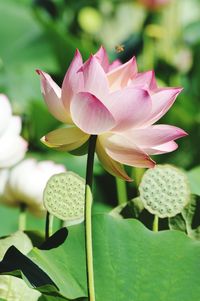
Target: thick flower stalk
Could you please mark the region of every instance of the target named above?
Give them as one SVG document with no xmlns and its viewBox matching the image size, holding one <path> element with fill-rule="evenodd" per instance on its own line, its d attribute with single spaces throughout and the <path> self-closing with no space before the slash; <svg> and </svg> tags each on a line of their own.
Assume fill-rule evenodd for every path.
<svg viewBox="0 0 200 301">
<path fill-rule="evenodd" d="M 27 150 L 27 142 L 20 136 L 21 128 L 21 120 L 19 116 L 12 116 L 12 109 L 8 99 L 4 94 L 0 94 L 0 169 L 7 168 L 12 166 L 21 160 L 24 156 Z"/>
<path fill-rule="evenodd" d="M 121 164 L 138 167 L 152 167 L 156 164 L 149 156 L 173 151 L 178 147 L 174 140 L 186 135 L 186 132 L 181 129 L 171 125 L 159 124 L 154 125 L 169 109 L 182 89 L 174 87 L 170 88 L 159 88 L 157 85 L 154 72 L 150 71 L 139 73 L 135 57 L 131 58 L 127 63 L 122 64 L 117 60 L 110 64 L 105 50 L 102 46 L 95 55 L 91 55 L 87 61 L 83 63 L 81 55 L 77 49 L 73 60 L 68 69 L 62 84 L 62 89 L 58 86 L 48 74 L 40 70 L 37 71 L 41 79 L 41 83 L 42 93 L 49 110 L 53 116 L 69 126 L 51 132 L 42 138 L 43 143 L 52 148 L 67 151 L 71 151 L 80 147 L 87 142 L 91 135 L 97 135 L 96 152 L 105 169 L 112 174 L 125 180 L 131 180 L 125 172 Z"/>
</svg>

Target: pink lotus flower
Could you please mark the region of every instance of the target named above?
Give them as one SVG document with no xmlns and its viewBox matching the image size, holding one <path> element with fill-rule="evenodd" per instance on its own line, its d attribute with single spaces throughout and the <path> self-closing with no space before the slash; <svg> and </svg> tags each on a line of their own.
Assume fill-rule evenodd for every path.
<svg viewBox="0 0 200 301">
<path fill-rule="evenodd" d="M 158 9 L 167 4 L 171 1 L 169 0 L 140 0 L 138 1 L 149 9 L 153 10 Z"/>
<path fill-rule="evenodd" d="M 20 117 L 12 115 L 12 111 L 11 106 L 8 99 L 4 94 L 0 94 L 0 168 L 6 168 L 10 167 L 20 161 L 24 156 L 27 149 L 27 142 L 20 136 L 21 128 L 21 121 Z"/>
<path fill-rule="evenodd" d="M 81 146 L 88 140 L 90 135 L 98 135 L 96 148 L 96 152 L 105 169 L 112 174 L 127 180 L 130 180 L 120 163 L 132 166 L 141 167 L 153 167 L 156 163 L 148 156 L 150 155 L 170 152 L 176 149 L 178 145 L 173 141 L 187 134 L 183 130 L 173 126 L 167 125 L 152 125 L 158 120 L 167 112 L 174 102 L 177 96 L 181 92 L 182 88 L 158 88 L 153 71 L 138 73 L 135 56 L 126 63 L 122 65 L 118 60 L 110 64 L 105 50 L 102 46 L 95 55 L 91 55 L 89 59 L 83 64 L 81 55 L 77 49 L 73 60 L 66 74 L 61 88 L 57 85 L 47 73 L 37 70 L 41 80 L 42 93 L 49 110 L 53 116 L 62 122 L 71 125 L 65 128 L 61 128 L 51 132 L 42 138 L 43 143 L 50 147 L 67 151 L 71 151 Z"/>
</svg>

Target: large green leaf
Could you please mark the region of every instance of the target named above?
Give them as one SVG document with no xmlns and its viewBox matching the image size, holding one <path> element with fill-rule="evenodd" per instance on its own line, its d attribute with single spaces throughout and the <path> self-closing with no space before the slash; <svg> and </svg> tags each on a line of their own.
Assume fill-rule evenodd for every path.
<svg viewBox="0 0 200 301">
<path fill-rule="evenodd" d="M 155 300 L 164 301 L 175 301 L 179 300 L 188 301 L 198 301 L 200 293 L 200 243 L 189 239 L 185 234 L 178 231 L 163 231 L 156 233 L 150 231 L 136 220 L 130 219 L 117 219 L 107 215 L 96 215 L 93 220 L 94 248 L 94 261 L 96 293 L 96 301 L 108 300 L 111 301 L 151 301 Z M 85 266 L 84 261 L 84 241 L 83 224 L 69 227 L 69 236 L 67 240 L 63 245 L 56 249 L 48 251 L 43 251 L 35 249 L 29 254 L 30 258 L 44 269 L 60 288 L 60 292 L 70 299 L 80 297 L 86 294 Z"/>
<path fill-rule="evenodd" d="M 33 247 L 31 241 L 27 235 L 20 231 L 18 231 L 13 234 L 7 237 L 3 238 L 0 239 L 0 261 L 3 258 L 8 248 L 13 245 L 19 249 L 23 254 L 27 254 L 32 248 Z"/>
<path fill-rule="evenodd" d="M 107 215 L 96 215 L 93 219 L 93 237 L 94 261 L 96 296 L 96 301 L 108 300 L 111 301 L 153 301 L 157 300 L 162 301 L 175 301 L 179 300 L 186 301 L 198 301 L 200 293 L 200 243 L 189 238 L 183 233 L 179 231 L 163 231 L 155 233 L 149 230 L 136 220 L 132 219 L 120 219 Z M 86 286 L 85 260 L 84 243 L 84 232 L 83 224 L 69 227 L 69 235 L 67 240 L 58 248 L 44 251 L 34 248 L 28 256 L 47 273 L 60 289 L 60 293 L 51 285 L 42 288 L 38 288 L 43 294 L 42 300 L 46 300 L 50 301 L 59 300 L 77 299 L 85 296 L 87 291 Z"/>
<path fill-rule="evenodd" d="M 12 276 L 6 275 L 0 275 L 0 301 L 3 300 L 10 301 L 14 300 L 19 301 L 26 301 L 27 299 L 30 301 L 37 301 L 40 295 L 40 293 L 28 287 L 26 283 L 21 279 Z M 32 249 L 32 244 L 30 240 L 27 235 L 22 232 L 19 231 L 8 237 L 4 238 L 0 240 L 0 259 L 2 259 L 8 248 L 12 245 L 14 245 L 19 248 L 22 252 L 26 254 L 27 253 Z"/>
<path fill-rule="evenodd" d="M 200 240 L 200 197 L 195 195 L 192 195 L 189 203 L 184 209 L 181 213 L 172 218 L 169 219 L 169 225 L 171 229 L 173 229 L 183 231 L 187 233 L 189 237 L 193 238 L 194 239 Z"/>
<path fill-rule="evenodd" d="M 49 251 L 42 251 L 36 248 L 33 249 L 29 255 L 29 259 L 30 258 L 45 271 L 56 284 L 59 288 L 61 294 L 70 299 L 74 299 L 79 297 L 83 297 L 87 295 L 86 284 L 85 256 L 84 247 L 84 233 L 82 225 L 79 227 L 70 227 L 70 238 L 63 245 L 56 249 L 53 249 Z M 52 288 L 50 286 L 49 290 Z"/>
</svg>

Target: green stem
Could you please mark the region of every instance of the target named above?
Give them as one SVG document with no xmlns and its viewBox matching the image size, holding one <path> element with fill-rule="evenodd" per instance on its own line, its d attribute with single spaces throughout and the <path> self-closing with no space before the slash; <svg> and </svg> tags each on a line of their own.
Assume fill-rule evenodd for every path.
<svg viewBox="0 0 200 301">
<path fill-rule="evenodd" d="M 45 231 L 45 240 L 46 240 L 52 235 L 53 231 L 53 215 L 51 215 L 47 210 L 46 216 Z"/>
<path fill-rule="evenodd" d="M 65 228 L 65 221 L 61 220 L 59 222 L 59 229 L 63 228 L 64 226 Z"/>
<path fill-rule="evenodd" d="M 90 190 L 92 190 L 93 176 L 93 171 L 94 159 L 97 136 L 96 135 L 92 135 L 89 140 L 88 153 L 87 161 L 86 176 L 85 202 L 85 238 L 86 244 L 85 242 L 86 254 L 86 265 L 87 277 L 88 297 L 89 301 L 95 301 L 94 275 L 93 264 L 93 259 L 92 238 L 92 199 L 91 195 Z"/>
<path fill-rule="evenodd" d="M 86 240 L 86 244 L 87 264 L 87 270 L 88 288 L 88 296 L 90 301 L 95 301 L 95 297 L 94 278 L 93 261 L 93 257 L 92 238 L 92 221 L 91 217 L 92 213 L 92 194 L 90 189 L 88 185 L 86 187 L 86 204 L 87 202 L 86 211 L 85 209 L 86 213 L 87 219 L 85 219 L 86 224 L 85 222 L 86 227 L 85 228 L 87 233 Z"/>
<path fill-rule="evenodd" d="M 153 226 L 153 230 L 154 232 L 158 232 L 159 226 L 159 219 L 157 215 L 154 216 Z"/>
<path fill-rule="evenodd" d="M 127 195 L 126 182 L 123 180 L 116 177 L 117 194 L 118 200 L 118 204 L 120 205 L 126 203 L 127 203 L 128 199 L 127 200 Z"/>
<path fill-rule="evenodd" d="M 27 208 L 26 204 L 22 203 L 20 205 L 20 210 L 18 223 L 18 227 L 20 231 L 24 231 L 26 228 L 26 208 Z"/>
<path fill-rule="evenodd" d="M 141 181 L 143 175 L 145 171 L 145 169 L 144 168 L 140 168 L 134 167 L 133 166 L 132 171 L 131 177 L 132 177 L 134 181 L 133 183 L 135 183 L 135 186 L 138 190 L 138 187 Z"/>
</svg>

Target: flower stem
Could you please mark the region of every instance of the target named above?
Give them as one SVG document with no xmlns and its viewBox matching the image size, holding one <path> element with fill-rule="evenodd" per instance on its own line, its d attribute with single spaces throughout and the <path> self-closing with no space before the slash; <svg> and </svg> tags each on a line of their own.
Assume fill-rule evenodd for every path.
<svg viewBox="0 0 200 301">
<path fill-rule="evenodd" d="M 153 226 L 153 230 L 154 232 L 158 232 L 159 226 L 159 219 L 157 215 L 154 216 Z"/>
<path fill-rule="evenodd" d="M 27 208 L 26 204 L 22 203 L 20 205 L 20 210 L 18 223 L 18 227 L 20 231 L 24 231 L 26 228 L 26 208 Z"/>
<path fill-rule="evenodd" d="M 132 172 L 131 176 L 134 180 L 135 186 L 138 190 L 139 183 L 140 184 L 143 174 L 144 174 L 145 170 L 144 168 L 140 168 L 134 167 L 133 169 L 132 167 Z"/>
<path fill-rule="evenodd" d="M 53 215 L 51 215 L 47 210 L 46 216 L 45 231 L 45 240 L 46 240 L 52 235 L 53 231 Z"/>
<path fill-rule="evenodd" d="M 118 200 L 118 204 L 120 205 L 126 203 L 127 203 L 128 199 L 127 201 L 127 195 L 126 182 L 123 180 L 116 177 L 117 194 Z"/>
<path fill-rule="evenodd" d="M 88 293 L 88 297 L 89 301 L 95 301 L 94 275 L 93 264 L 93 259 L 92 238 L 92 197 L 90 191 L 91 189 L 92 191 L 93 175 L 93 171 L 94 159 L 97 136 L 96 135 L 92 135 L 89 140 L 88 153 L 87 161 L 86 174 L 86 179 L 85 200 L 85 234 L 86 262 L 87 281 Z"/>
</svg>

